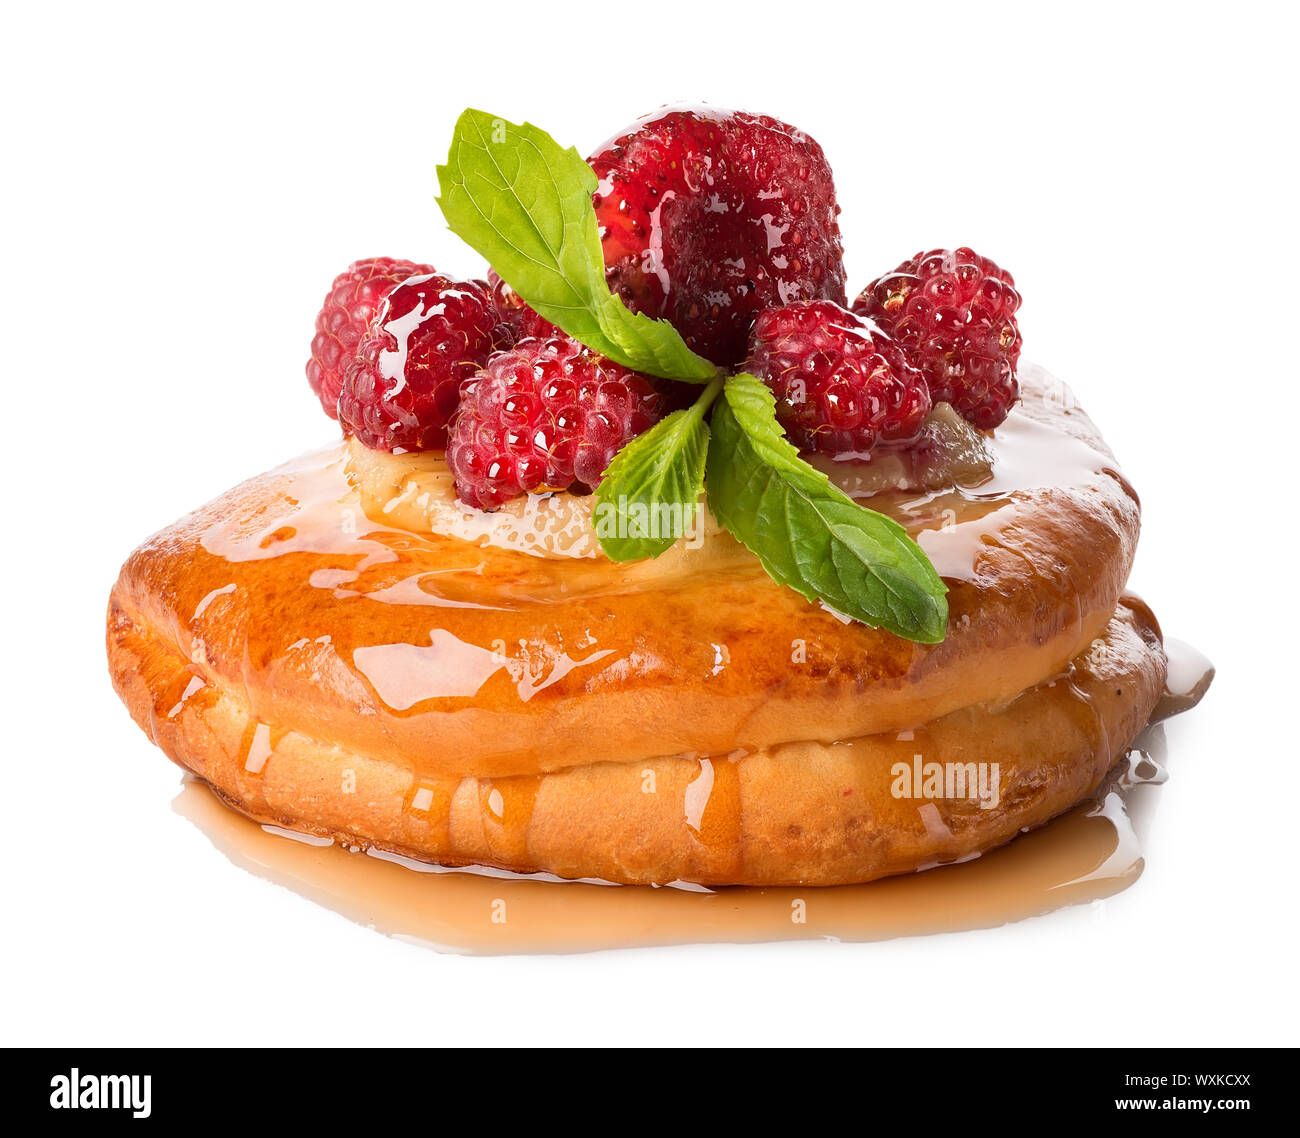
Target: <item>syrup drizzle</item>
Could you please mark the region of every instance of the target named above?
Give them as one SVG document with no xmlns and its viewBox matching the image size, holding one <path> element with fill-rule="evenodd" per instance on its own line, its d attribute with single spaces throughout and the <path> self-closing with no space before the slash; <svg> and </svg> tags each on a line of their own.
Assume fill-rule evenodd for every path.
<svg viewBox="0 0 1300 1138">
<path fill-rule="evenodd" d="M 302 456 L 273 472 L 283 477 L 292 525 L 281 510 L 270 520 L 231 518 L 204 531 L 203 548 L 233 563 L 284 556 L 303 551 L 339 556 L 338 569 L 316 570 L 309 583 L 341 598 L 358 595 L 352 587 L 366 579 L 365 597 L 390 603 L 491 609 L 499 606 L 482 602 L 481 559 L 489 552 L 470 542 L 456 542 L 460 555 L 441 542 L 439 552 L 449 563 L 446 571 L 392 582 L 386 589 L 375 589 L 368 579 L 398 559 L 397 551 L 427 543 L 426 535 L 388 527 L 381 518 L 365 515 L 345 473 L 346 451 L 339 445 Z M 1030 491 L 1052 488 L 1082 488 L 1118 475 L 1113 459 L 1068 433 L 1015 408 L 991 440 L 995 461 L 990 475 L 972 485 L 931 492 L 887 491 L 872 496 L 871 507 L 896 517 L 916 538 L 943 578 L 971 581 L 978 575 L 981 548 L 1001 541 Z M 620 580 L 613 582 L 605 564 L 570 565 L 560 584 L 542 563 L 518 571 L 528 580 L 517 600 L 544 601 L 553 593 L 567 597 L 614 587 L 621 589 L 639 573 L 655 574 L 658 565 L 621 567 Z M 1073 406 L 1069 388 L 1033 367 L 1035 390 L 1046 390 L 1050 399 Z M 204 604 L 234 587 L 228 586 L 209 595 Z M 686 563 L 690 572 L 698 571 L 700 559 Z"/>
<path fill-rule="evenodd" d="M 745 943 L 784 940 L 870 941 L 987 928 L 1112 896 L 1134 883 L 1143 868 L 1138 832 L 1146 826 L 1155 789 L 1167 779 L 1163 726 L 1145 730 L 1096 797 L 1045 826 L 981 857 L 862 885 L 821 888 L 730 888 L 620 886 L 479 868 L 452 870 L 377 851 L 351 852 L 315 837 L 257 824 L 224 807 L 199 781 L 187 777 L 172 807 L 202 831 L 234 864 L 382 933 L 442 951 L 472 954 L 555 953 L 690 943 Z M 713 811 L 725 819 L 729 811 L 713 802 L 714 794 L 726 795 L 731 759 L 700 760 L 700 778 L 711 766 L 713 791 L 704 802 L 689 787 L 682 806 L 707 851 L 711 838 L 726 848 L 727 837 L 711 829 Z M 514 848 L 532 806 L 525 780 L 511 779 L 481 784 L 480 794 L 500 793 L 499 831 L 491 836 L 494 848 Z"/>
<path fill-rule="evenodd" d="M 517 865 L 528 865 L 527 836 L 542 776 L 517 776 L 504 779 L 482 780 L 479 785 L 479 795 L 485 821 L 486 838 L 492 857 Z"/>
<path fill-rule="evenodd" d="M 480 869 L 450 870 L 371 850 L 366 856 L 237 816 L 191 780 L 175 802 L 233 861 L 387 933 L 459 952 L 582 951 L 639 944 L 815 938 L 867 940 L 994 925 L 1119 892 L 1138 877 L 1142 862 L 1128 808 L 1136 790 L 1163 782 L 1162 733 L 1155 727 L 1145 734 L 1095 800 L 985 856 L 860 886 L 796 889 L 614 887 Z M 336 446 L 281 467 L 284 504 L 270 519 L 231 517 L 204 532 L 203 547 L 233 571 L 239 563 L 306 552 L 331 554 L 334 567 L 313 570 L 307 583 L 341 602 L 353 598 L 393 605 L 501 610 L 609 589 L 608 566 L 569 566 L 559 577 L 543 562 L 495 584 L 485 604 L 480 561 L 489 552 L 464 543 L 439 544 L 447 569 L 402 576 L 399 552 L 431 539 L 365 516 L 345 476 L 343 454 Z M 893 491 L 872 504 L 893 514 L 913 533 L 944 578 L 976 580 L 983 551 L 995 544 L 1014 549 L 1013 528 L 1027 491 L 1050 486 L 1084 487 L 1111 475 L 1114 460 L 1065 433 L 1015 411 L 998 433 L 994 474 L 976 485 L 923 495 Z M 523 651 L 487 649 L 432 627 L 425 642 L 334 644 L 305 626 L 245 662 L 270 674 L 293 653 L 309 653 L 314 666 L 375 696 L 388 715 L 409 719 L 430 699 L 472 698 L 487 684 L 509 682 L 523 702 L 568 674 L 598 664 L 611 654 L 589 633 L 540 667 Z M 527 835 L 541 780 L 532 774 L 462 780 L 420 771 L 409 789 L 405 811 L 429 844 L 450 850 L 449 803 L 460 792 L 479 795 L 485 848 L 499 860 L 527 865 Z M 701 757 L 682 794 L 682 814 L 702 863 L 723 877 L 734 869 L 740 820 L 738 753 Z M 1169 689 L 1153 720 L 1184 710 L 1200 699 L 1214 673 L 1207 660 L 1172 640 Z M 244 774 L 258 779 L 275 757 L 274 709 L 256 709 L 242 744 Z M 154 721 L 192 705 L 205 708 L 216 696 L 196 671 L 159 699 Z M 195 597 L 194 622 L 239 587 L 231 581 Z M 1096 738 L 1095 711 L 1078 691 L 1074 710 Z M 711 645 L 714 677 L 730 664 L 727 644 Z M 944 825 L 933 804 L 924 803 L 921 819 Z M 442 835 L 426 833 L 441 818 Z"/>
<path fill-rule="evenodd" d="M 1168 665 L 1165 690 L 1152 715 L 1152 722 L 1160 721 L 1196 706 L 1207 691 L 1215 675 L 1215 669 L 1209 659 L 1191 645 L 1178 639 L 1166 638 L 1165 643 Z"/>
<path fill-rule="evenodd" d="M 288 463 L 272 474 L 280 481 L 280 502 L 249 517 L 234 511 L 203 531 L 202 547 L 216 559 L 210 581 L 194 599 L 191 622 L 197 654 L 205 650 L 198 633 L 240 588 L 242 564 L 276 558 L 289 571 L 296 553 L 327 555 L 329 567 L 313 562 L 304 582 L 341 605 L 386 605 L 412 610 L 400 623 L 403 630 L 427 629 L 412 636 L 369 631 L 370 623 L 354 625 L 347 643 L 320 623 L 305 600 L 291 618 L 268 620 L 248 632 L 259 641 L 245 656 L 245 667 L 267 679 L 305 659 L 316 672 L 333 675 L 386 717 L 416 719 L 437 701 L 474 698 L 483 688 L 510 684 L 522 704 L 556 683 L 575 691 L 587 677 L 622 665 L 635 646 L 588 633 L 539 653 L 524 643 L 477 644 L 454 630 L 489 626 L 417 614 L 425 606 L 509 614 L 530 606 L 627 591 L 664 573 L 694 574 L 709 567 L 711 558 L 742 554 L 745 563 L 727 562 L 729 574 L 762 573 L 725 534 L 706 539 L 702 549 L 685 551 L 674 568 L 670 559 L 611 570 L 604 562 L 573 558 L 562 564 L 391 527 L 365 513 L 347 477 L 345 451 L 338 445 Z M 1044 577 L 1061 571 L 1048 555 L 1017 546 L 1016 527 L 1032 490 L 1054 487 L 1084 488 L 1107 478 L 1114 461 L 1071 435 L 1017 409 L 998 430 L 992 475 L 976 485 L 927 494 L 892 491 L 877 496 L 872 506 L 892 514 L 911 531 L 943 577 L 956 581 L 978 581 L 985 553 L 995 546 L 1012 549 Z M 426 546 L 437 553 L 438 571 L 412 570 L 402 553 Z M 709 673 L 716 677 L 728 667 L 731 649 L 721 643 L 710 645 Z M 277 717 L 273 699 L 255 712 L 270 723 Z M 162 710 L 165 715 L 182 697 L 183 688 Z M 1050 391 L 1052 380 L 1034 381 Z M 248 687 L 268 690 L 265 682 Z"/>
<path fill-rule="evenodd" d="M 325 839 L 251 821 L 222 805 L 198 780 L 187 777 L 173 808 L 200 828 L 234 863 L 384 933 L 446 951 L 462 953 L 580 952 L 611 948 L 702 942 L 736 943 L 790 939 L 867 941 L 994 926 L 1113 895 L 1136 881 L 1144 865 L 1138 834 L 1153 803 L 1142 798 L 1168 779 L 1162 719 L 1196 705 L 1215 674 L 1209 660 L 1181 641 L 1169 640 L 1169 682 L 1152 721 L 1091 801 L 987 854 L 868 884 L 822 888 L 708 888 L 683 882 L 666 888 L 620 886 L 472 866 L 458 869 L 427 864 L 378 850 L 348 850 Z M 442 847 L 451 848 L 445 828 L 452 797 L 468 782 L 479 796 L 489 853 L 514 864 L 527 864 L 527 834 L 541 780 L 535 777 L 414 781 L 406 805 L 413 818 L 443 819 Z M 695 759 L 696 773 L 682 791 L 682 816 L 710 869 L 725 874 L 734 855 L 739 814 L 738 752 Z M 276 739 L 269 725 L 254 721 L 244 735 L 244 769 L 255 778 L 273 757 Z M 208 698 L 211 689 L 190 676 L 182 700 Z M 898 733 L 903 750 L 912 751 L 921 728 Z M 1094 718 L 1089 700 L 1076 701 L 1080 717 Z M 932 802 L 917 806 L 924 822 L 927 809 L 943 824 Z"/>
</svg>

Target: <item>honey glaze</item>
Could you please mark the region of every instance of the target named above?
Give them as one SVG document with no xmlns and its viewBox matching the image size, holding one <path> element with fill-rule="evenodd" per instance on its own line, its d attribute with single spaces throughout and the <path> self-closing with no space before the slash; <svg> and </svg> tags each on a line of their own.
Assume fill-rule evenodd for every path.
<svg viewBox="0 0 1300 1138">
<path fill-rule="evenodd" d="M 451 870 L 376 851 L 351 851 L 321 838 L 254 823 L 226 808 L 198 781 L 187 778 L 172 808 L 199 828 L 234 864 L 384 934 L 444 951 L 467 954 L 566 953 L 693 943 L 748 943 L 790 940 L 871 941 L 993 927 L 1112 896 L 1135 882 L 1144 865 L 1138 837 L 1149 817 L 1156 788 L 1167 778 L 1163 727 L 1148 727 L 1093 800 L 981 857 L 862 885 L 815 888 L 731 888 L 619 886 L 478 868 Z M 728 758 L 702 765 L 685 803 L 703 844 L 715 839 L 713 814 L 727 816 L 710 802 L 713 792 L 729 793 Z M 515 828 L 505 817 L 496 840 L 508 848 Z M 527 810 L 527 802 L 507 796 L 502 811 Z"/>
<path fill-rule="evenodd" d="M 724 753 L 735 745 L 803 738 L 783 707 L 805 708 L 826 740 L 892 729 L 944 714 L 965 700 L 1003 699 L 1021 688 L 995 666 L 984 670 L 970 693 L 939 683 L 949 657 L 961 657 L 963 636 L 927 653 L 852 625 L 771 582 L 756 559 L 725 533 L 706 533 L 652 561 L 614 566 L 602 557 L 527 556 L 452 534 L 402 529 L 367 510 L 349 476 L 347 446 L 337 445 L 291 462 L 203 512 L 196 554 L 172 583 L 180 653 L 194 661 L 194 675 L 216 687 L 219 678 L 252 697 L 251 717 L 270 726 L 294 724 L 317 687 L 328 687 L 342 697 L 312 729 L 342 746 L 365 750 L 364 724 L 376 724 L 395 748 L 421 757 L 420 775 L 522 776 L 578 763 L 646 758 L 665 753 Z M 1019 638 L 1044 660 L 1024 663 L 1020 686 L 1079 650 L 1113 605 L 1097 566 L 1085 559 L 1072 578 L 1050 539 L 1034 543 L 1034 495 L 1058 489 L 1085 500 L 1101 484 L 1115 494 L 1111 458 L 1072 433 L 1066 389 L 1040 377 L 1026 383 L 1027 398 L 990 440 L 993 470 L 974 484 L 926 494 L 890 491 L 870 500 L 910 529 L 950 585 L 954 630 L 983 645 L 973 626 L 1016 604 L 1000 581 L 1029 569 L 1037 600 Z M 656 710 L 669 689 L 700 711 L 693 716 L 623 716 L 617 698 L 627 692 Z M 917 679 L 916 707 L 852 699 L 865 669 L 876 687 L 906 694 Z M 560 729 L 585 707 L 601 725 L 620 723 L 620 730 Z M 778 692 L 778 699 L 756 707 L 762 690 Z M 185 701 L 182 686 L 161 713 Z"/>
<path fill-rule="evenodd" d="M 1165 690 L 1152 715 L 1152 722 L 1158 722 L 1197 705 L 1207 691 L 1215 675 L 1215 669 L 1209 659 L 1191 645 L 1173 638 L 1166 638 L 1164 644 L 1168 662 Z"/>
<path fill-rule="evenodd" d="M 502 606 L 472 596 L 474 585 L 492 567 L 509 564 L 522 588 L 499 599 L 527 604 L 606 590 L 624 591 L 630 582 L 657 584 L 678 571 L 691 576 L 716 564 L 732 569 L 736 558 L 747 560 L 712 520 L 684 543 L 686 558 L 620 565 L 615 583 L 604 560 L 587 542 L 569 557 L 549 547 L 524 561 L 519 518 L 502 512 L 475 515 L 476 530 L 421 531 L 393 525 L 385 508 L 367 512 L 349 477 L 349 449 L 343 444 L 307 454 L 275 470 L 288 510 L 276 509 L 271 516 L 232 517 L 202 534 L 204 549 L 233 563 L 311 552 L 340 556 L 339 569 L 315 572 L 311 584 L 342 596 L 379 566 L 400 562 L 402 551 L 424 546 L 447 561 L 445 572 L 399 583 L 387 594 L 366 584 L 366 597 L 399 603 L 494 609 Z M 1038 368 L 1029 367 L 1024 409 L 1018 406 L 988 440 L 993 460 L 990 474 L 926 494 L 890 489 L 861 499 L 895 518 L 915 534 L 943 578 L 970 579 L 975 548 L 999 528 L 987 520 L 1038 489 L 1078 489 L 1118 475 L 1114 460 L 1068 430 L 1068 419 L 1050 419 L 1041 407 L 1074 407 L 1070 390 Z M 852 495 L 855 462 L 820 464 Z M 453 483 L 446 473 L 434 480 L 448 505 L 454 504 Z M 490 540 L 492 525 L 509 523 L 510 529 L 499 548 Z M 409 463 L 420 457 L 367 454 L 377 463 Z M 236 587 L 228 584 L 207 594 L 194 613 L 200 617 L 203 606 Z M 591 497 L 580 497 L 570 509 L 589 510 Z M 553 504 L 556 494 L 542 495 L 540 505 Z M 469 586 L 463 597 L 457 586 Z"/>
<path fill-rule="evenodd" d="M 633 773 L 637 755 L 659 755 L 680 721 L 673 704 L 687 694 L 707 710 L 694 725 L 710 742 L 671 747 L 682 762 L 682 811 L 700 878 L 733 881 L 739 823 L 736 747 L 762 715 L 786 688 L 847 707 L 835 677 L 861 682 L 864 667 L 905 671 L 916 646 L 870 639 L 766 580 L 760 566 L 723 533 L 679 558 L 616 568 L 599 558 L 529 557 L 451 535 L 392 527 L 363 508 L 339 446 L 273 471 L 247 509 L 207 512 L 196 555 L 175 582 L 179 648 L 194 667 L 159 704 L 155 720 L 207 705 L 220 681 L 249 697 L 240 779 L 264 787 L 275 778 L 281 729 L 310 708 L 315 736 L 364 754 L 370 741 L 357 725 L 377 722 L 393 754 L 418 756 L 403 809 L 412 819 L 446 819 L 453 797 L 472 793 L 483 834 L 467 857 L 525 867 L 540 771 L 594 762 L 607 744 Z M 434 867 L 376 851 L 357 852 L 249 822 L 223 809 L 197 783 L 186 786 L 176 804 L 234 861 L 386 933 L 458 952 L 558 952 L 653 944 L 810 939 L 868 940 L 995 925 L 1119 892 L 1142 867 L 1129 805 L 1164 774 L 1154 736 L 1120 764 L 1096 800 L 986 856 L 860 886 L 750 889 L 650 888 Z M 992 441 L 996 461 L 989 476 L 930 495 L 894 491 L 871 500 L 912 530 L 960 599 L 995 547 L 1030 565 L 1053 599 L 1078 606 L 1085 571 L 1074 582 L 1050 549 L 1026 540 L 1027 496 L 1040 489 L 1107 487 L 1132 508 L 1115 483 L 1113 460 L 1063 427 L 1018 410 Z M 578 744 L 554 734 L 631 677 L 652 695 L 642 711 L 590 719 Z M 763 631 L 793 627 L 806 635 L 819 664 L 849 661 L 848 667 L 791 670 L 791 654 Z M 1193 662 L 1176 671 L 1166 704 L 1173 712 L 1194 703 L 1208 684 Z M 1080 691 L 1070 707 L 1104 764 L 1111 760 L 1088 697 Z M 667 604 L 682 617 L 647 648 L 641 622 Z M 916 809 L 928 832 L 945 825 L 944 814 L 929 802 Z M 433 852 L 454 849 L 449 833 L 421 836 Z M 317 702 L 316 685 L 327 685 L 345 698 Z M 1035 644 L 1036 630 L 1026 625 L 1018 640 Z M 827 725 L 831 739 L 854 737 Z"/>
</svg>

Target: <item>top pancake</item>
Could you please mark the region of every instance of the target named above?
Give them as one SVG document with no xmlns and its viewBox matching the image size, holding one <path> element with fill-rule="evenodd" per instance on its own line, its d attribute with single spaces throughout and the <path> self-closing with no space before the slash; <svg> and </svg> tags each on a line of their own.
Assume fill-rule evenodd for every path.
<svg viewBox="0 0 1300 1138">
<path fill-rule="evenodd" d="M 724 534 L 710 536 L 699 551 L 677 547 L 660 561 L 621 566 L 596 558 L 535 557 L 439 534 L 401 529 L 367 517 L 345 475 L 345 449 L 338 446 L 252 479 L 156 535 L 129 557 L 113 593 L 112 618 L 145 629 L 165 658 L 190 660 L 186 675 L 159 677 L 158 700 L 180 699 L 193 676 L 241 695 L 257 720 L 445 777 L 526 774 L 604 760 L 627 761 L 680 753 L 712 754 L 806 740 L 827 742 L 912 727 L 971 704 L 1003 701 L 1060 672 L 1105 629 L 1128 576 L 1139 530 L 1139 506 L 1093 426 L 1062 389 L 1032 372 L 1024 378 L 1024 401 L 994 437 L 994 480 L 944 494 L 878 494 L 869 504 L 895 516 L 918 538 L 951 589 L 949 634 L 941 645 L 919 645 L 849 622 L 771 581 L 756 561 Z"/>
</svg>

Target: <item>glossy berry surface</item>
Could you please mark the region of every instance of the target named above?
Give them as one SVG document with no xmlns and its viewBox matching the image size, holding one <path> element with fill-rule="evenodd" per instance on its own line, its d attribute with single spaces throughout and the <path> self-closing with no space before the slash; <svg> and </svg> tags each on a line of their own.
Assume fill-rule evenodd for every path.
<svg viewBox="0 0 1300 1138">
<path fill-rule="evenodd" d="M 826 299 L 845 303 L 842 245 L 832 173 L 820 146 L 804 132 L 768 116 L 700 107 L 664 109 L 645 117 L 598 150 L 589 160 L 600 181 L 594 196 L 609 285 L 634 310 L 669 319 L 693 349 L 721 366 L 743 360 L 749 330 L 759 310 L 801 299 Z"/>
<path fill-rule="evenodd" d="M 562 331 L 527 305 L 519 295 L 496 274 L 495 270 L 489 270 L 488 283 L 502 326 L 498 332 L 497 339 L 502 347 L 511 347 L 520 340 L 535 338 L 543 339 L 558 335 L 565 335 Z"/>
<path fill-rule="evenodd" d="M 947 401 L 973 425 L 990 430 L 1003 422 L 1019 395 L 1016 371 L 1022 343 L 1015 314 L 1021 301 L 1012 277 L 993 262 L 966 247 L 920 253 L 867 286 L 854 303 L 854 311 L 876 321 L 884 331 L 896 339 L 925 377 L 934 402 Z"/>
<path fill-rule="evenodd" d="M 320 400 L 322 407 L 331 418 L 338 418 L 337 403 L 345 371 L 382 300 L 396 284 L 410 276 L 433 273 L 433 266 L 397 259 L 377 257 L 356 261 L 335 278 L 318 314 L 306 372 L 309 384 Z"/>
<path fill-rule="evenodd" d="M 498 317 L 486 284 L 477 281 L 461 282 L 434 273 L 408 278 L 384 298 L 346 371 L 338 402 L 339 418 L 347 431 L 372 450 L 403 451 L 434 449 L 446 446 L 447 427 L 458 406 L 461 383 L 475 374 L 493 351 Z"/>
<path fill-rule="evenodd" d="M 791 441 L 801 449 L 842 456 L 865 456 L 880 444 L 902 446 L 916 438 L 931 407 L 930 395 L 920 372 L 910 365 L 899 347 L 857 315 L 827 300 L 791 304 L 761 312 L 755 323 L 750 341 L 749 370 L 766 381 L 777 399 L 777 416 Z"/>
<path fill-rule="evenodd" d="M 619 448 L 663 417 L 666 399 L 650 379 L 605 359 L 565 336 L 547 339 L 524 340 L 513 350 L 497 354 L 463 389 L 460 407 L 452 424 L 447 459 L 461 500 L 471 506 L 489 510 L 520 494 L 546 489 L 594 489 Z"/>
</svg>

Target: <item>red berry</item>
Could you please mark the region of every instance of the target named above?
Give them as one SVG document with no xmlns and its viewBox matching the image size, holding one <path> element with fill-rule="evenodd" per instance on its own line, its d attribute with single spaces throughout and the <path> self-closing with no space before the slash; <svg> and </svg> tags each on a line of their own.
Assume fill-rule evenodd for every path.
<svg viewBox="0 0 1300 1138">
<path fill-rule="evenodd" d="M 408 277 L 385 297 L 346 371 L 338 403 L 339 417 L 346 429 L 367 447 L 389 451 L 434 449 L 446 446 L 447 426 L 457 408 L 461 382 L 475 374 L 492 353 L 498 318 L 486 285 L 478 281 L 459 282 L 437 274 Z"/>
<path fill-rule="evenodd" d="M 749 329 L 758 310 L 806 298 L 845 302 L 841 239 L 832 173 L 819 145 L 805 133 L 768 116 L 706 108 L 668 108 L 644 117 L 589 159 L 601 182 L 594 196 L 610 287 L 634 310 L 669 319 L 694 350 L 722 366 L 743 360 Z"/>
<path fill-rule="evenodd" d="M 345 371 L 380 302 L 397 283 L 411 275 L 434 273 L 432 266 L 402 260 L 380 257 L 356 261 L 336 277 L 316 319 L 311 356 L 305 368 L 309 384 L 320 400 L 323 408 L 331 418 L 337 418 L 337 402 Z"/>
<path fill-rule="evenodd" d="M 988 259 L 964 248 L 920 253 L 866 287 L 854 303 L 854 311 L 871 318 L 899 342 L 925 376 L 934 402 L 946 401 L 978 428 L 991 429 L 1003 422 L 1019 394 L 1016 370 L 1022 343 L 1015 315 L 1021 301 L 1012 276 Z"/>
<path fill-rule="evenodd" d="M 495 271 L 490 268 L 488 278 L 493 300 L 502 323 L 496 336 L 501 347 L 509 347 L 521 340 L 531 338 L 543 339 L 564 334 L 556 326 L 532 309 Z"/>
<path fill-rule="evenodd" d="M 866 455 L 879 444 L 902 446 L 916 438 L 931 407 L 930 395 L 921 374 L 909 364 L 900 349 L 872 325 L 830 301 L 805 301 L 763 311 L 755 322 L 751 338 L 749 370 L 766 381 L 776 396 L 778 418 L 792 442 L 801 449 L 836 455 Z"/>
<path fill-rule="evenodd" d="M 664 413 L 664 397 L 649 378 L 606 359 L 566 336 L 523 341 L 513 350 L 498 354 L 463 388 L 460 407 L 451 426 L 447 457 L 462 502 L 481 509 L 491 509 L 518 495 L 543 489 L 590 489 L 596 487 L 616 453 L 625 443 L 654 424 Z"/>
</svg>

